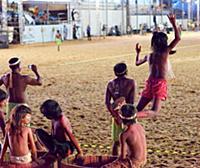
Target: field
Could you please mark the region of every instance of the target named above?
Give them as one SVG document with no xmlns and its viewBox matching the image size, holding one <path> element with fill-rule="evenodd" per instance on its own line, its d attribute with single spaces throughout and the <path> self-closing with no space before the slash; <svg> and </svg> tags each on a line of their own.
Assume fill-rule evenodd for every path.
<svg viewBox="0 0 200 168">
<path fill-rule="evenodd" d="M 114 78 L 113 67 L 116 63 L 123 61 L 127 63 L 128 67 L 128 76 L 135 79 L 137 83 L 137 88 L 136 105 L 139 98 L 139 92 L 143 89 L 145 80 L 148 76 L 148 66 L 144 65 L 139 67 L 134 66 L 135 54 L 135 45 L 138 41 L 142 46 L 142 56 L 150 52 L 150 43 L 151 35 L 141 36 L 133 35 L 135 36 L 111 37 L 104 39 L 95 38 L 90 43 L 86 40 L 64 42 L 61 47 L 61 51 L 57 52 L 55 43 L 11 46 L 7 49 L 0 50 L 1 63 L 0 70 L 1 74 L 9 71 L 7 61 L 12 56 L 20 56 L 22 64 L 22 73 L 34 75 L 27 67 L 28 64 L 36 64 L 43 79 L 43 85 L 40 87 L 28 87 L 27 92 L 27 97 L 28 103 L 33 111 L 33 126 L 40 127 L 50 130 L 50 121 L 46 120 L 39 112 L 39 108 L 42 102 L 49 98 L 57 100 L 60 104 L 65 114 L 70 120 L 72 124 L 74 133 L 81 145 L 85 154 L 111 154 L 111 118 L 104 104 L 105 90 L 108 81 Z M 182 36 L 182 40 L 176 48 L 177 53 L 169 58 L 175 75 L 175 79 L 169 79 L 169 95 L 167 101 L 163 102 L 162 108 L 160 112 L 160 118 L 155 121 L 151 120 L 140 120 L 146 131 L 148 150 L 148 161 L 145 168 L 196 168 L 200 167 L 200 68 L 200 33 L 189 32 L 184 32 Z M 169 36 L 170 41 L 173 37 L 172 32 Z"/>
</svg>

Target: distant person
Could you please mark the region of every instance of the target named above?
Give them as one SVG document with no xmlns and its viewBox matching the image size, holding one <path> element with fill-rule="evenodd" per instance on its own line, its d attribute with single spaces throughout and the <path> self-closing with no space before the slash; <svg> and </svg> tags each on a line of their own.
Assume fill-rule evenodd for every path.
<svg viewBox="0 0 200 168">
<path fill-rule="evenodd" d="M 68 29 L 66 25 L 65 24 L 63 28 L 64 36 L 64 40 L 67 40 L 68 36 Z"/>
<path fill-rule="evenodd" d="M 87 35 L 88 41 L 89 41 L 93 40 L 91 38 L 91 28 L 89 24 L 87 27 L 87 31 L 86 29 L 87 33 Z"/>
<path fill-rule="evenodd" d="M 156 15 L 153 15 L 153 17 L 154 29 L 157 30 L 157 22 Z"/>
<path fill-rule="evenodd" d="M 77 39 L 77 28 L 75 23 L 73 26 L 73 39 Z"/>
<path fill-rule="evenodd" d="M 75 13 L 76 13 L 75 9 L 72 9 L 71 13 L 72 21 L 75 21 Z"/>
<path fill-rule="evenodd" d="M 20 59 L 16 57 L 14 57 L 9 60 L 9 66 L 11 70 L 12 71 L 4 75 L 0 78 L 0 86 L 4 84 L 5 88 L 6 87 L 8 95 L 8 102 L 7 109 L 6 114 L 7 112 L 7 119 L 10 115 L 10 111 L 17 105 L 22 103 L 26 103 L 26 96 L 25 92 L 28 85 L 42 85 L 41 77 L 40 76 L 37 69 L 36 65 L 31 65 L 31 69 L 35 74 L 36 78 L 32 78 L 27 75 L 23 75 L 20 73 L 21 69 L 20 65 L 21 63 Z"/>
<path fill-rule="evenodd" d="M 36 134 L 39 140 L 48 150 L 48 154 L 52 155 L 56 157 L 57 156 L 60 158 L 64 158 L 72 154 L 76 148 L 77 152 L 78 152 L 77 157 L 82 156 L 82 151 L 77 141 L 72 132 L 72 128 L 70 123 L 67 117 L 65 117 L 58 103 L 54 100 L 48 99 L 41 105 L 40 110 L 43 115 L 48 119 L 51 120 L 52 126 L 51 134 L 49 134 L 45 131 L 41 129 L 36 129 Z"/>
<path fill-rule="evenodd" d="M 120 30 L 119 32 L 119 28 L 116 24 L 115 26 L 115 30 L 116 36 L 120 36 L 121 34 Z"/>
<path fill-rule="evenodd" d="M 154 32 L 153 35 L 151 42 L 151 47 L 153 51 L 148 55 L 147 55 L 142 59 L 139 58 L 139 57 L 141 50 L 141 46 L 138 45 L 140 44 L 136 44 L 136 66 L 138 66 L 146 62 L 148 62 L 150 71 L 149 77 L 146 83 L 145 89 L 143 91 L 137 107 L 138 112 L 137 115 L 138 118 L 149 118 L 154 117 L 157 115 L 161 108 L 161 101 L 162 101 L 166 100 L 167 96 L 167 79 L 166 81 L 168 70 L 168 59 L 169 55 L 173 48 L 177 45 L 180 40 L 180 36 L 176 23 L 175 15 L 171 14 L 168 17 L 174 29 L 175 33 L 175 37 L 173 41 L 168 45 L 167 40 L 168 38 L 166 34 L 162 32 Z M 149 110 L 143 111 L 143 110 L 146 106 L 151 100 L 153 103 L 151 110 Z"/>
<path fill-rule="evenodd" d="M 134 85 L 136 85 L 134 80 L 126 77 L 127 73 L 127 65 L 124 63 L 119 63 L 114 66 L 114 71 L 116 78 L 110 81 L 109 82 L 107 86 L 105 99 L 105 103 L 108 110 L 113 118 L 112 119 L 112 136 L 113 144 L 112 151 L 112 155 L 118 155 L 119 139 L 119 135 L 122 131 L 123 130 L 121 118 L 120 120 L 118 113 L 116 113 L 116 111 L 113 107 L 112 100 L 114 103 L 118 99 L 124 96 L 126 104 L 127 103 L 129 103 L 134 104 L 136 86 Z"/>
<path fill-rule="evenodd" d="M 128 25 L 127 30 L 127 34 L 130 35 L 132 34 L 132 29 L 131 25 Z"/>
<path fill-rule="evenodd" d="M 117 160 L 113 162 L 106 165 L 102 166 L 102 168 L 140 168 L 144 166 L 146 162 L 147 158 L 147 146 L 146 142 L 145 131 L 143 127 L 138 122 L 137 124 L 136 113 L 136 108 L 131 104 L 126 104 L 122 106 L 121 110 L 121 114 L 120 116 L 125 127 L 126 127 L 120 135 L 120 155 Z"/>
<path fill-rule="evenodd" d="M 8 98 L 7 94 L 4 90 L 0 89 L 0 126 L 4 137 L 5 135 L 5 128 L 4 113 L 5 113 L 4 109 L 6 106 L 7 102 L 7 98 Z"/>
<path fill-rule="evenodd" d="M 102 34 L 104 39 L 105 39 L 107 30 L 107 28 L 105 24 L 103 24 L 102 29 Z"/>
<path fill-rule="evenodd" d="M 25 105 L 19 105 L 14 108 L 13 107 L 12 114 L 10 120 L 10 121 L 7 125 L 5 138 L 2 151 L 1 150 L 0 162 L 2 165 L 4 158 L 4 157 L 8 147 L 9 147 L 10 157 L 10 163 L 12 164 L 16 164 L 20 167 L 26 166 L 26 168 L 32 168 L 31 162 L 37 159 L 36 147 L 34 141 L 33 134 L 31 128 L 30 128 L 26 126 L 30 124 L 31 118 L 31 109 Z"/>
<path fill-rule="evenodd" d="M 62 36 L 59 30 L 58 29 L 56 35 L 55 39 L 57 47 L 57 51 L 60 51 L 60 47 L 62 43 Z"/>
</svg>

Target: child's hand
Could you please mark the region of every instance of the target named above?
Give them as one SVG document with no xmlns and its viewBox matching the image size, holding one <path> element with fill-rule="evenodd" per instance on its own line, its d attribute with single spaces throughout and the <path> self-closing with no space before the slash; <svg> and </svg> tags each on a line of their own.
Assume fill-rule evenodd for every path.
<svg viewBox="0 0 200 168">
<path fill-rule="evenodd" d="M 136 45 L 136 48 L 135 49 L 138 54 L 141 52 L 141 44 L 140 46 L 138 42 Z"/>
<path fill-rule="evenodd" d="M 123 124 L 122 123 L 122 119 L 119 117 L 115 117 L 115 122 L 119 125 Z"/>
<path fill-rule="evenodd" d="M 37 66 L 33 64 L 31 67 L 31 68 L 33 72 L 37 72 Z"/>
<path fill-rule="evenodd" d="M 169 20 L 172 25 L 176 24 L 176 18 L 174 14 L 171 14 L 167 15 L 167 16 Z"/>
<path fill-rule="evenodd" d="M 77 153 L 75 157 L 77 158 L 75 159 L 82 159 L 83 157 L 83 153 L 81 152 L 79 153 Z"/>
</svg>

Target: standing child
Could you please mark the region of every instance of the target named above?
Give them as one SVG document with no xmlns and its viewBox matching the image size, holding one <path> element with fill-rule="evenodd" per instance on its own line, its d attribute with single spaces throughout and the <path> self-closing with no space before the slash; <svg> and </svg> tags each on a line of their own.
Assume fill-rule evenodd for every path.
<svg viewBox="0 0 200 168">
<path fill-rule="evenodd" d="M 117 106 L 119 105 L 120 106 L 124 104 L 124 103 L 128 103 L 133 104 L 134 102 L 135 96 L 136 84 L 134 80 L 130 78 L 127 77 L 127 65 L 124 63 L 119 63 L 114 66 L 114 71 L 116 78 L 108 82 L 107 88 L 106 90 L 105 103 L 108 110 L 113 118 L 112 119 L 112 138 L 113 142 L 112 151 L 112 155 L 118 155 L 119 141 L 119 135 L 123 130 L 122 126 L 122 122 L 118 114 L 118 110 L 114 107 L 113 109 L 113 101 Z"/>
<path fill-rule="evenodd" d="M 57 51 L 60 51 L 60 46 L 62 43 L 62 36 L 59 30 L 58 29 L 56 35 L 55 39 L 57 46 Z"/>
<path fill-rule="evenodd" d="M 27 167 L 25 168 L 33 167 L 31 166 L 32 158 L 34 161 L 37 157 L 36 149 L 35 145 L 31 128 L 30 128 L 26 126 L 30 124 L 31 118 L 31 109 L 25 105 L 17 105 L 17 106 L 13 108 L 10 119 L 10 121 L 7 126 L 6 131 L 6 133 L 4 141 L 3 148 L 1 152 L 0 162 L 2 163 L 3 161 L 4 156 L 8 147 L 9 147 L 10 153 L 10 162 L 11 164 L 15 164 L 23 166 L 23 165 Z"/>
<path fill-rule="evenodd" d="M 63 114 L 61 109 L 59 105 L 55 100 L 49 100 L 51 99 L 47 100 L 42 104 L 40 109 L 42 114 L 48 119 L 51 120 L 52 124 L 52 128 L 51 135 L 48 134 L 48 133 L 41 129 L 36 129 L 36 134 L 40 142 L 49 150 L 49 154 L 63 158 L 64 158 L 73 153 L 75 147 L 78 152 L 77 156 L 81 156 L 82 155 L 82 151 L 79 146 L 79 145 L 72 132 L 71 124 L 70 123 L 68 119 Z"/>
<path fill-rule="evenodd" d="M 138 113 L 137 116 L 139 118 L 144 118 L 155 117 L 160 110 L 161 108 L 161 101 L 166 99 L 167 97 L 167 81 L 166 81 L 168 69 L 168 58 L 169 54 L 172 50 L 177 44 L 180 40 L 180 36 L 176 23 L 175 15 L 171 14 L 168 17 L 174 29 L 175 33 L 175 37 L 173 41 L 168 45 L 167 42 L 168 37 L 165 33 L 161 32 L 154 32 L 153 35 L 151 42 L 152 53 L 148 56 L 146 56 L 142 59 L 139 59 L 139 55 L 141 51 L 141 46 L 138 45 L 140 44 L 136 44 L 136 66 L 138 66 L 148 61 L 149 63 L 149 68 L 150 72 L 148 80 L 146 82 L 146 86 L 142 93 L 142 95 L 137 106 Z M 151 109 L 151 110 L 146 111 L 142 111 L 145 107 L 150 101 L 153 101 L 153 105 Z"/>
<path fill-rule="evenodd" d="M 3 111 L 4 107 L 6 107 L 7 100 L 8 96 L 7 96 L 6 92 L 1 89 L 0 90 L 0 126 L 2 130 L 3 136 L 5 136 L 5 128 L 4 113 L 4 109 Z"/>
<path fill-rule="evenodd" d="M 124 130 L 120 135 L 120 155 L 117 160 L 109 164 L 103 166 L 103 168 L 139 168 L 145 165 L 147 156 L 147 148 L 146 141 L 145 132 L 142 126 L 138 123 L 137 124 L 136 113 L 136 108 L 131 104 L 126 104 L 122 106 L 121 111 L 121 117 L 122 121 L 126 128 Z"/>
</svg>

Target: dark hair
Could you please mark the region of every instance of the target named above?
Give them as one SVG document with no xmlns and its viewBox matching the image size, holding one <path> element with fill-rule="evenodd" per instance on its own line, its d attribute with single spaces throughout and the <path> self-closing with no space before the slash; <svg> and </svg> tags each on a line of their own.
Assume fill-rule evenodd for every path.
<svg viewBox="0 0 200 168">
<path fill-rule="evenodd" d="M 166 34 L 162 32 L 155 32 L 154 31 L 153 36 L 151 40 L 151 47 L 153 51 L 153 52 L 158 53 L 162 53 L 166 51 L 168 46 L 167 39 L 168 41 L 168 38 Z"/>
<path fill-rule="evenodd" d="M 122 76 L 126 75 L 127 73 L 127 65 L 124 63 L 119 63 L 114 66 L 114 71 L 115 75 L 119 77 Z"/>
<path fill-rule="evenodd" d="M 13 71 L 19 68 L 20 66 L 20 64 L 19 59 L 20 58 L 14 57 L 12 58 L 8 61 L 10 69 Z M 17 62 L 19 62 L 18 64 L 12 65 L 13 64 Z"/>
<path fill-rule="evenodd" d="M 62 112 L 62 111 L 58 103 L 54 100 L 49 99 L 47 100 L 41 105 L 40 109 L 41 113 L 49 119 L 57 119 L 61 116 Z"/>
<path fill-rule="evenodd" d="M 122 121 L 124 125 L 128 125 L 131 124 L 136 123 L 136 119 L 134 117 L 136 113 L 137 111 L 135 107 L 133 106 L 135 105 L 130 104 L 126 104 L 122 106 L 121 110 L 121 114 L 123 118 L 122 117 Z M 129 118 L 133 117 L 132 119 Z M 128 119 L 125 119 L 126 118 Z"/>
<path fill-rule="evenodd" d="M 28 106 L 24 105 L 18 105 L 16 106 L 12 109 L 10 118 L 9 127 L 8 125 L 10 132 L 11 130 L 11 134 L 20 133 L 18 134 L 22 135 L 22 133 L 20 129 L 19 129 L 21 126 L 21 121 L 27 114 L 31 114 L 31 110 Z"/>
<path fill-rule="evenodd" d="M 8 96 L 6 92 L 4 90 L 0 89 L 0 102 L 8 98 Z"/>
<path fill-rule="evenodd" d="M 58 31 L 57 29 L 57 33 L 60 33 L 59 29 Z"/>
</svg>

